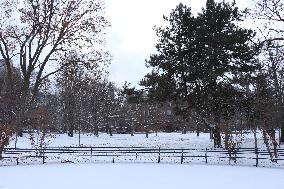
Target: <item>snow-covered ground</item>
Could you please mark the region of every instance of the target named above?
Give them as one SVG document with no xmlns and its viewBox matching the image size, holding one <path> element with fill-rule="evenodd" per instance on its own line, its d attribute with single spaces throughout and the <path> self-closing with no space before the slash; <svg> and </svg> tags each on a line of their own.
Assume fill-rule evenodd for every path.
<svg viewBox="0 0 284 189">
<path fill-rule="evenodd" d="M 15 165 L 15 166 L 0 166 L 0 189 L 35 189 L 39 188 L 44 189 L 53 189 L 104 188 L 126 189 L 130 188 L 143 189 L 160 188 L 164 189 L 171 188 L 216 189 L 251 189 L 284 188 L 284 162 L 280 161 L 276 164 L 268 160 L 260 160 L 260 166 L 275 167 L 280 168 L 257 168 L 253 167 L 255 160 L 255 154 L 240 154 L 247 157 L 243 159 L 238 159 L 238 163 L 230 162 L 228 159 L 208 158 L 208 165 L 204 165 L 205 161 L 204 158 L 184 158 L 184 164 L 180 165 L 180 157 L 167 157 L 161 153 L 161 163 L 157 164 L 158 154 L 156 153 L 145 156 L 138 154 L 138 157 L 120 157 L 116 156 L 110 157 L 84 156 L 68 154 L 60 155 L 56 158 L 56 154 L 46 154 L 46 160 L 47 164 L 41 165 L 42 159 L 35 158 L 36 163 L 24 159 L 20 160 L 20 164 L 16 167 L 14 160 L 0 165 Z M 112 136 L 103 133 L 98 137 L 93 135 L 85 134 L 80 136 L 80 142 L 81 146 L 90 147 L 120 147 L 173 148 L 179 149 L 184 148 L 193 149 L 197 149 L 198 155 L 204 155 L 204 150 L 201 154 L 198 149 L 213 148 L 213 141 L 210 140 L 208 133 L 203 133 L 198 137 L 193 133 L 184 134 L 178 133 L 158 133 L 158 137 L 151 133 L 147 139 L 144 134 L 136 134 L 133 136 L 122 134 L 120 135 L 116 134 Z M 79 146 L 79 137 L 76 133 L 74 137 L 69 137 L 66 135 L 56 135 L 55 138 L 48 138 L 46 141 L 48 147 Z M 240 143 L 239 147 L 254 147 L 254 141 L 253 134 L 245 134 L 241 137 L 236 139 Z M 25 134 L 24 137 L 18 138 L 17 148 L 33 148 L 29 139 L 30 135 Z M 258 133 L 258 148 L 265 149 L 261 134 L 262 133 Z M 189 151 L 183 155 L 193 155 L 194 151 Z M 15 143 L 12 140 L 9 147 L 14 147 Z M 240 166 L 228 166 L 229 163 Z M 73 162 L 78 164 L 70 164 L 65 162 Z M 111 163 L 114 157 L 115 163 Z M 251 155 L 251 159 L 246 158 Z"/>
<path fill-rule="evenodd" d="M 229 166 L 216 166 L 164 164 L 74 164 L 60 164 L 58 165 L 44 165 L 22 166 L 0 167 L 0 188 L 11 189 L 64 189 L 78 189 L 97 188 L 108 189 L 112 188 L 119 189 L 151 189 L 156 188 L 166 189 L 181 188 L 204 189 L 251 189 L 284 188 L 284 170 L 280 169 L 262 168 L 235 167 Z"/>
<path fill-rule="evenodd" d="M 196 136 L 196 133 L 189 133 L 185 134 L 177 133 L 158 133 L 158 137 L 153 133 L 149 134 L 149 138 L 145 138 L 145 134 L 136 134 L 133 136 L 126 134 L 114 134 L 112 137 L 105 133 L 101 133 L 98 137 L 90 134 L 84 134 L 80 136 L 80 142 L 81 146 L 108 147 L 108 146 L 115 147 L 150 147 L 173 148 L 187 148 L 198 149 L 213 148 L 213 142 L 214 141 L 210 140 L 209 133 L 201 133 L 200 136 Z M 67 134 L 58 134 L 53 136 L 56 138 L 50 138 L 46 139 L 47 146 L 55 147 L 70 146 L 79 146 L 79 135 L 75 133 L 74 137 L 68 137 Z M 239 147 L 249 147 L 254 148 L 254 142 L 253 133 L 244 134 L 240 137 L 235 140 L 241 143 Z M 18 137 L 17 148 L 28 148 L 32 147 L 29 139 L 29 135 L 25 133 L 24 137 Z M 266 149 L 262 137 L 261 132 L 257 134 L 258 140 L 258 147 L 262 149 Z M 14 141 L 11 141 L 9 147 L 14 147 L 15 145 Z"/>
<path fill-rule="evenodd" d="M 182 134 L 180 133 L 158 133 L 158 135 L 153 134 L 149 134 L 149 138 L 145 138 L 145 134 L 135 134 L 133 137 L 128 134 L 115 134 L 111 136 L 105 133 L 102 133 L 97 137 L 91 134 L 82 134 L 80 137 L 80 142 L 81 146 L 107 147 L 109 146 L 114 147 L 120 146 L 127 147 L 156 147 L 179 148 L 207 148 L 213 147 L 213 142 L 211 142 L 210 138 L 208 133 L 201 134 L 198 138 L 195 133 Z M 54 136 L 56 138 L 50 138 L 46 139 L 48 146 L 56 147 L 63 146 L 79 146 L 79 135 L 75 133 L 74 137 L 68 137 L 67 134 L 58 134 Z M 18 137 L 17 148 L 24 148 L 31 147 L 31 143 L 29 139 L 29 135 L 25 133 L 24 137 Z M 14 141 L 11 141 L 9 147 L 14 147 Z"/>
<path fill-rule="evenodd" d="M 256 165 L 256 155 L 253 149 L 250 151 L 239 152 L 237 161 L 232 161 L 226 153 L 212 151 L 207 153 L 204 149 L 213 149 L 213 142 L 210 138 L 208 133 L 201 133 L 199 137 L 194 133 L 180 134 L 182 133 L 158 133 L 158 137 L 154 133 L 149 135 L 149 138 L 145 138 L 145 134 L 136 134 L 133 136 L 126 134 L 117 134 L 110 136 L 104 133 L 102 133 L 97 137 L 91 134 L 84 134 L 80 136 L 80 145 L 86 147 L 134 147 L 153 148 L 158 149 L 159 147 L 163 149 L 188 149 L 183 152 L 184 160 L 183 158 L 183 163 L 190 164 L 206 164 L 205 154 L 207 156 L 208 164 L 214 164 L 227 165 L 231 164 L 236 165 L 242 165 L 251 166 Z M 139 151 L 132 153 L 127 153 L 117 152 L 105 154 L 95 152 L 91 153 L 91 150 L 86 148 L 87 152 L 81 153 L 66 153 L 62 154 L 58 153 L 45 153 L 44 162 L 49 163 L 71 162 L 78 163 L 100 163 L 104 162 L 109 163 L 113 161 L 123 163 L 146 163 L 148 162 L 157 163 L 159 155 L 158 151 L 151 153 L 140 153 Z M 79 147 L 79 135 L 77 134 L 73 137 L 69 137 L 65 134 L 59 134 L 46 140 L 48 147 Z M 3 155 L 7 157 L 20 157 L 18 163 L 21 164 L 39 164 L 43 162 L 43 158 L 39 157 L 32 158 L 24 156 L 37 155 L 35 154 L 26 153 L 19 156 L 17 153 L 13 155 L 8 153 Z M 280 160 L 276 163 L 271 161 L 267 153 L 259 153 L 258 158 L 266 158 L 259 160 L 259 166 L 272 167 L 284 167 L 284 161 Z M 176 150 L 177 154 L 169 153 L 162 153 L 159 160 L 163 163 L 181 163 L 181 150 Z M 254 138 L 252 133 L 248 134 L 244 134 L 235 140 L 240 143 L 238 147 L 247 148 L 254 148 Z M 30 135 L 25 133 L 24 137 L 18 138 L 17 148 L 34 148 L 29 139 Z M 16 165 L 16 159 L 7 158 L 7 159 L 0 161 L 0 165 Z M 258 133 L 258 148 L 262 150 L 266 150 L 261 133 Z M 283 150 L 278 157 L 279 159 L 283 159 Z M 14 147 L 15 144 L 13 140 L 8 147 Z M 37 141 L 37 137 L 35 137 L 35 141 Z"/>
</svg>

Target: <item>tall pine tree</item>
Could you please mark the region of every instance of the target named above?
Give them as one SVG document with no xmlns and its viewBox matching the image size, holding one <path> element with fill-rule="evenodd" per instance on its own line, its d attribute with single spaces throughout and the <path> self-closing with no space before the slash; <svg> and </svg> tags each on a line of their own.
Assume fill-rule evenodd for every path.
<svg viewBox="0 0 284 189">
<path fill-rule="evenodd" d="M 242 15 L 234 3 L 215 3 L 214 0 L 207 0 L 206 6 L 198 16 L 193 15 L 190 8 L 180 3 L 171 13 L 169 17 L 164 17 L 165 21 L 169 22 L 169 26 L 156 28 L 156 32 L 159 39 L 156 45 L 157 53 L 150 56 L 150 58 L 147 62 L 147 66 L 153 68 L 152 73 L 148 74 L 141 82 L 142 85 L 149 89 L 149 95 L 159 100 L 182 101 L 189 109 L 193 109 L 204 116 L 213 116 L 216 127 L 216 146 L 221 146 L 219 122 L 222 117 L 226 119 L 233 113 L 237 98 L 240 94 L 236 87 L 237 79 L 241 74 L 253 72 L 256 68 L 254 61 L 252 61 L 257 52 L 252 46 L 250 42 L 254 36 L 254 32 L 250 30 L 244 29 L 238 26 L 237 22 L 241 20 Z"/>
</svg>

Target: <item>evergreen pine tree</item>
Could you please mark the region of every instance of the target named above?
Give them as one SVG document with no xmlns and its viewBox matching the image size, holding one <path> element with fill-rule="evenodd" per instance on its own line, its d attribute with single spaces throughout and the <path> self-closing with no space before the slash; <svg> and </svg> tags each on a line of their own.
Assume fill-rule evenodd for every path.
<svg viewBox="0 0 284 189">
<path fill-rule="evenodd" d="M 156 32 L 159 39 L 156 47 L 158 52 L 150 56 L 147 65 L 153 68 L 152 73 L 147 75 L 141 83 L 145 87 L 149 88 L 149 95 L 160 100 L 171 100 L 182 101 L 191 109 L 195 109 L 200 115 L 206 112 L 204 116 L 211 114 L 217 127 L 221 117 L 228 118 L 233 112 L 237 97 L 239 93 L 235 86 L 238 75 L 252 72 L 257 68 L 253 61 L 252 61 L 257 52 L 252 46 L 250 42 L 254 35 L 254 31 L 241 28 L 237 25 L 237 21 L 241 21 L 241 16 L 240 12 L 234 3 L 215 3 L 214 0 L 207 0 L 206 6 L 198 16 L 193 16 L 190 8 L 180 3 L 172 12 L 169 17 L 164 17 L 165 21 L 169 22 L 169 26 L 156 28 Z M 216 146 L 220 146 L 222 141 L 218 141 Z M 219 131 L 221 128 L 215 128 Z M 218 133 L 218 139 L 221 133 Z"/>
</svg>

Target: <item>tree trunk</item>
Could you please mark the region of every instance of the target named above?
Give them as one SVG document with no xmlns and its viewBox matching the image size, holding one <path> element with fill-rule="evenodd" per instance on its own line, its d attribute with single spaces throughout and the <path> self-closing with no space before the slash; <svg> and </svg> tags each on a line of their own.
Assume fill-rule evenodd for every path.
<svg viewBox="0 0 284 189">
<path fill-rule="evenodd" d="M 149 132 L 148 131 L 148 127 L 146 127 L 146 138 L 148 138 Z"/>
<path fill-rule="evenodd" d="M 221 148 L 222 147 L 221 142 L 221 134 L 220 129 L 217 125 L 213 130 L 214 147 L 217 148 Z"/>
<path fill-rule="evenodd" d="M 215 127 L 213 129 L 213 133 L 214 147 L 216 148 L 220 148 L 222 147 L 221 142 L 221 133 L 219 125 L 220 123 L 220 118 L 218 114 L 215 114 L 214 117 Z"/>
<path fill-rule="evenodd" d="M 23 123 L 25 120 L 24 115 L 25 117 L 24 107 L 21 107 L 19 112 L 18 113 L 16 121 L 16 126 L 17 132 L 16 130 L 16 135 L 20 137 L 23 137 Z"/>
<path fill-rule="evenodd" d="M 17 148 L 18 136 L 16 132 L 15 135 L 15 144 L 14 142 L 15 146 L 14 144 L 15 150 Z"/>
<path fill-rule="evenodd" d="M 254 141 L 255 151 L 257 151 L 258 147 L 257 141 L 257 137 L 256 130 L 253 131 L 254 135 Z"/>
<path fill-rule="evenodd" d="M 74 135 L 74 118 L 73 114 L 70 115 L 69 113 L 68 118 L 68 123 L 69 121 L 68 130 L 68 135 L 69 137 L 73 137 Z"/>
<path fill-rule="evenodd" d="M 94 135 L 97 137 L 99 136 L 99 132 L 98 125 L 96 123 Z"/>
<path fill-rule="evenodd" d="M 68 134 L 69 137 L 73 137 L 74 135 L 74 127 L 72 123 L 69 127 Z"/>
<path fill-rule="evenodd" d="M 273 161 L 273 153 L 272 155 L 269 143 L 268 136 L 269 135 L 265 129 L 263 129 L 263 137 L 264 143 L 266 146 L 268 153 L 270 156 L 271 161 Z"/>
<path fill-rule="evenodd" d="M 182 132 L 182 134 L 186 134 L 187 132 L 186 127 L 183 127 Z"/>
<path fill-rule="evenodd" d="M 79 134 L 79 146 L 81 146 L 81 130 L 80 129 L 78 130 Z"/>
<path fill-rule="evenodd" d="M 213 139 L 213 131 L 211 127 L 210 128 L 210 139 Z"/>
<path fill-rule="evenodd" d="M 134 136 L 134 129 L 132 125 L 131 130 L 131 136 Z"/>
<path fill-rule="evenodd" d="M 14 90 L 14 80 L 12 67 L 12 63 L 10 62 L 10 58 L 7 57 L 5 60 L 5 63 L 7 71 L 7 82 L 8 88 L 7 86 L 8 94 L 8 95 L 12 95 Z"/>
<path fill-rule="evenodd" d="M 277 108 L 280 114 L 279 116 L 280 118 L 279 123 L 281 130 L 281 134 L 280 141 L 278 142 L 283 143 L 284 141 L 284 125 L 282 120 L 283 118 L 283 111 L 281 89 L 278 77 L 277 62 L 273 59 L 273 55 L 271 51 L 269 51 L 270 59 L 270 60 L 272 64 L 271 68 L 272 70 L 272 76 L 274 83 L 276 94 L 277 104 Z"/>
<path fill-rule="evenodd" d="M 284 143 L 284 129 L 282 125 L 281 132 L 280 143 Z"/>
<path fill-rule="evenodd" d="M 200 134 L 200 126 L 201 125 L 197 124 L 197 128 L 196 133 L 198 137 Z"/>
<path fill-rule="evenodd" d="M 111 127 L 109 127 L 109 132 L 110 136 L 113 136 Z"/>
<path fill-rule="evenodd" d="M 229 149 L 229 132 L 227 130 L 226 128 L 225 135 L 224 139 L 225 149 Z"/>
<path fill-rule="evenodd" d="M 0 151 L 0 161 L 2 158 L 3 148 L 1 146 Z"/>
<path fill-rule="evenodd" d="M 23 137 L 23 134 L 24 124 L 28 116 L 29 110 L 30 110 L 32 106 L 31 102 L 28 102 L 28 98 L 29 97 L 25 96 L 19 99 L 21 101 L 18 103 L 19 109 L 18 113 L 17 111 L 16 120 L 16 135 L 20 137 Z"/>
</svg>

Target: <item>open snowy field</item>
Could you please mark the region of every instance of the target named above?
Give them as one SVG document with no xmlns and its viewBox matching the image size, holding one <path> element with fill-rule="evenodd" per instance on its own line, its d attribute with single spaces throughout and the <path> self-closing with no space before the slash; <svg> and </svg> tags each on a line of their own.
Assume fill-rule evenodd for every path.
<svg viewBox="0 0 284 189">
<path fill-rule="evenodd" d="M 82 134 L 80 137 L 80 143 L 79 140 L 79 135 L 75 133 L 74 137 L 68 137 L 67 134 L 58 134 L 53 136 L 53 138 L 48 138 L 45 140 L 46 146 L 54 147 L 71 146 L 79 146 L 79 143 L 82 146 L 105 147 L 145 147 L 178 148 L 187 148 L 198 149 L 213 148 L 213 142 L 214 141 L 210 140 L 209 133 L 200 133 L 200 136 L 196 136 L 196 133 L 189 133 L 185 134 L 177 133 L 158 133 L 157 137 L 154 133 L 149 134 L 149 138 L 145 138 L 145 134 L 135 134 L 133 137 L 128 134 L 114 134 L 112 137 L 105 133 L 101 133 L 98 137 L 90 134 Z M 241 145 L 238 147 L 249 147 L 254 148 L 254 138 L 252 133 L 244 134 L 234 139 Z M 29 139 L 30 135 L 25 133 L 24 137 L 18 137 L 17 148 L 31 148 L 31 142 Z M 257 134 L 258 142 L 258 148 L 264 149 L 266 148 L 263 141 L 261 132 Z M 15 143 L 13 139 L 8 147 L 15 147 Z M 35 140 L 37 144 L 37 136 L 35 133 Z"/>
<path fill-rule="evenodd" d="M 0 162 L 0 165 L 31 164 L 40 164 L 44 162 L 49 164 L 66 162 L 81 163 L 109 163 L 114 162 L 119 163 L 156 163 L 160 161 L 163 163 L 181 163 L 181 149 L 189 149 L 183 152 L 183 163 L 190 164 L 206 164 L 208 159 L 208 164 L 234 165 L 251 166 L 255 165 L 269 167 L 284 167 L 283 150 L 278 153 L 279 162 L 272 162 L 267 153 L 259 153 L 256 156 L 254 149 L 250 151 L 239 152 L 237 161 L 231 161 L 228 154 L 217 152 L 212 151 L 207 153 L 204 149 L 213 149 L 213 142 L 210 138 L 208 133 L 200 133 L 200 136 L 196 136 L 196 133 L 189 133 L 185 134 L 177 133 L 158 133 L 157 137 L 154 132 L 147 139 L 143 133 L 132 135 L 127 134 L 115 134 L 112 136 L 101 132 L 98 138 L 92 134 L 81 134 L 80 137 L 76 133 L 74 137 L 69 137 L 65 134 L 57 134 L 50 138 L 46 138 L 44 147 L 76 147 L 80 146 L 93 148 L 98 147 L 128 147 L 131 149 L 141 147 L 158 149 L 154 152 L 148 153 L 140 153 L 139 149 L 132 152 L 122 152 L 122 149 L 116 152 L 99 152 L 91 151 L 91 148 L 84 148 L 89 151 L 78 153 L 59 153 L 53 152 L 45 153 L 45 157 L 24 157 L 37 154 L 33 153 L 25 153 L 21 155 L 11 152 L 3 155 L 6 157 L 15 157 L 9 159 L 7 158 Z M 244 133 L 233 140 L 238 143 L 238 147 L 245 148 L 255 148 L 253 133 Z M 37 148 L 37 145 L 31 145 L 30 134 L 25 134 L 24 137 L 19 137 L 17 143 L 17 148 Z M 267 151 L 263 141 L 262 135 L 259 131 L 257 134 L 258 148 L 260 150 Z M 158 148 L 165 149 L 180 149 L 172 151 L 176 154 L 170 153 L 159 153 Z M 35 144 L 39 144 L 39 136 L 35 133 L 33 133 Z M 11 141 L 9 147 L 15 147 L 15 141 Z M 15 158 L 23 156 L 17 160 Z M 260 159 L 256 162 L 256 157 Z"/>
<path fill-rule="evenodd" d="M 166 189 L 181 188 L 204 189 L 251 189 L 284 188 L 284 170 L 280 169 L 258 168 L 237 167 L 227 166 L 204 166 L 200 165 L 154 164 L 60 164 L 58 165 L 45 165 L 23 166 L 0 167 L 0 188 L 11 189 L 75 189 L 82 189 L 95 188 L 108 189 L 112 188 L 119 189 L 148 189 L 157 188 Z"/>
</svg>

